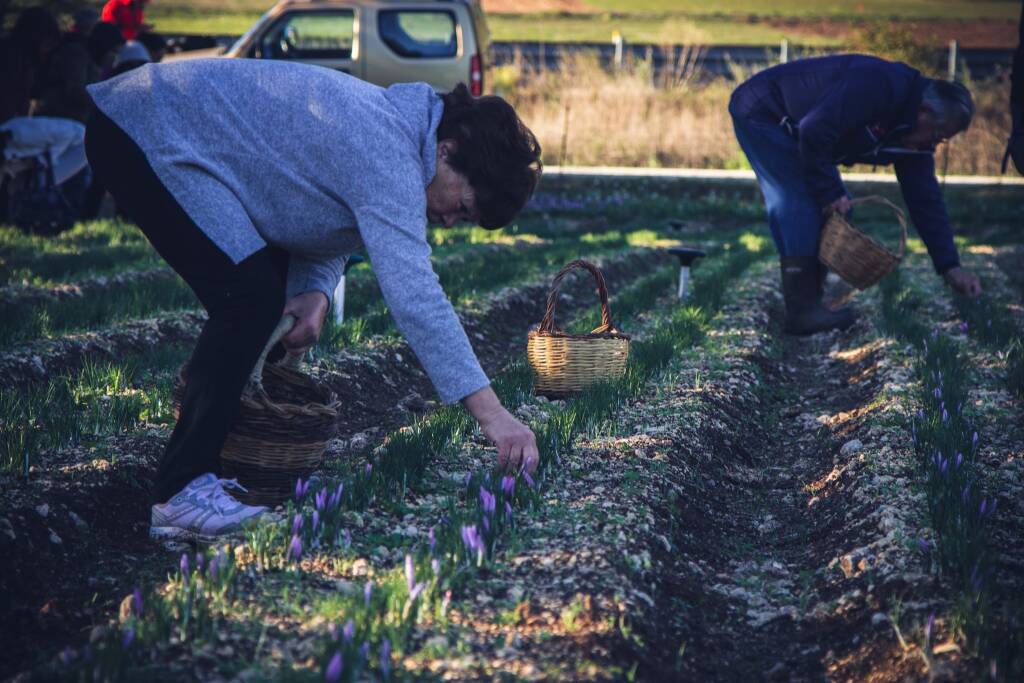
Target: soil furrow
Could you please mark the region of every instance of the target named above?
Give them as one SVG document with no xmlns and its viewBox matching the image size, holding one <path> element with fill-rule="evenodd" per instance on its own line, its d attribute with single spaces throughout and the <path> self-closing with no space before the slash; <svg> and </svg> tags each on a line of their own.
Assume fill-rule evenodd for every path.
<svg viewBox="0 0 1024 683">
<path fill-rule="evenodd" d="M 0 609 L 11 618 L 4 619 L 2 633 L 23 657 L 5 661 L 1 676 L 25 666 L 33 655 L 74 639 L 76 631 L 104 619 L 118 599 L 136 583 L 155 584 L 167 570 L 167 554 L 147 538 L 150 479 L 167 435 L 165 430 L 142 430 L 134 435 L 113 437 L 50 455 L 36 467 L 27 483 L 13 476 L 4 477 L 0 516 L 0 553 L 11 559 L 0 576 Z M 411 414 L 430 408 L 422 397 L 433 395 L 428 381 L 404 342 L 358 353 L 343 352 L 332 360 L 331 367 L 314 369 L 339 392 L 346 407 L 338 442 L 333 443 L 327 458 L 347 456 L 372 446 L 389 430 L 408 422 Z M 548 285 L 546 280 L 497 292 L 462 316 L 468 335 L 489 373 L 497 370 L 522 348 L 527 327 L 542 317 Z M 599 259 L 610 287 L 622 287 L 665 262 L 665 255 L 655 250 L 638 250 Z M 592 282 L 575 276 L 564 286 L 563 305 L 567 313 L 593 305 Z M 78 570 L 88 565 L 91 578 L 83 585 Z"/>
</svg>

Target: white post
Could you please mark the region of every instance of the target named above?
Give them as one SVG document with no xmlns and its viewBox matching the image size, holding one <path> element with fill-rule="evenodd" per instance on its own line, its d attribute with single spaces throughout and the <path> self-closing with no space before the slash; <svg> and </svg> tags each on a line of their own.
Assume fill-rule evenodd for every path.
<svg viewBox="0 0 1024 683">
<path fill-rule="evenodd" d="M 341 325 L 344 319 L 345 289 L 346 277 L 343 273 L 334 292 L 333 301 L 333 306 L 334 320 L 336 324 Z"/>
<path fill-rule="evenodd" d="M 788 63 L 789 59 L 789 44 L 788 39 L 782 38 L 780 45 L 780 63 L 783 64 Z"/>
<path fill-rule="evenodd" d="M 680 266 L 680 273 L 678 293 L 678 300 L 685 300 L 688 296 L 688 283 L 690 272 L 690 268 L 687 266 Z"/>
<path fill-rule="evenodd" d="M 950 41 L 948 55 L 948 81 L 955 81 L 956 79 L 958 63 L 958 41 L 954 39 Z"/>
<path fill-rule="evenodd" d="M 616 70 L 620 70 L 622 68 L 623 58 L 623 39 L 621 33 L 618 31 L 613 31 L 612 36 L 612 41 L 614 48 L 614 66 Z"/>
</svg>

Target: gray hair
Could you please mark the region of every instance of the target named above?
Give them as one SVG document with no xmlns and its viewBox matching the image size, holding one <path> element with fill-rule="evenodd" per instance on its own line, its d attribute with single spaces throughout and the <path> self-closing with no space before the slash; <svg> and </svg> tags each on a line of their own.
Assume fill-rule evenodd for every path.
<svg viewBox="0 0 1024 683">
<path fill-rule="evenodd" d="M 975 113 L 975 106 L 970 91 L 960 83 L 935 79 L 931 79 L 927 85 L 922 96 L 922 106 L 931 112 L 932 117 L 937 127 L 943 131 L 948 131 L 954 134 L 964 131 L 968 128 Z"/>
</svg>

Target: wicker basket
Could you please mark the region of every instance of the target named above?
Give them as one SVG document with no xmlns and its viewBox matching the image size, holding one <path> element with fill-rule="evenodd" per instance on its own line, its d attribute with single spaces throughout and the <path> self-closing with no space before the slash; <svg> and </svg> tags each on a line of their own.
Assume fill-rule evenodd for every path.
<svg viewBox="0 0 1024 683">
<path fill-rule="evenodd" d="M 220 453 L 222 476 L 237 479 L 247 492 L 233 491 L 231 495 L 248 504 L 275 505 L 286 499 L 294 490 L 296 478 L 307 477 L 320 465 L 327 443 L 336 435 L 339 405 L 333 392 L 297 369 L 298 357 L 286 355 L 285 364 L 265 365 L 266 354 L 294 325 L 295 318 L 287 314 L 272 335 L 254 368 L 241 398 L 240 408 Z M 173 392 L 174 410 L 178 415 L 186 387 L 188 368 L 186 363 L 179 369 Z"/>
<path fill-rule="evenodd" d="M 545 315 L 537 328 L 528 333 L 527 356 L 536 376 L 534 393 L 553 398 L 560 398 L 579 392 L 594 382 L 622 377 L 628 357 L 630 337 L 615 329 L 611 317 L 606 286 L 601 271 L 594 265 L 582 260 L 575 260 L 561 269 L 554 279 L 548 297 Z M 572 335 L 555 329 L 554 311 L 561 282 L 574 269 L 588 269 L 596 283 L 602 314 L 601 325 L 588 334 Z"/>
<path fill-rule="evenodd" d="M 882 204 L 892 209 L 900 224 L 901 234 L 898 250 L 894 253 L 873 238 L 858 230 L 836 211 L 828 217 L 823 228 L 819 249 L 819 259 L 834 272 L 857 289 L 864 290 L 875 284 L 898 265 L 904 254 L 907 236 L 906 221 L 902 210 L 886 199 L 878 196 L 870 196 L 851 201 L 852 206 L 868 203 Z"/>
</svg>

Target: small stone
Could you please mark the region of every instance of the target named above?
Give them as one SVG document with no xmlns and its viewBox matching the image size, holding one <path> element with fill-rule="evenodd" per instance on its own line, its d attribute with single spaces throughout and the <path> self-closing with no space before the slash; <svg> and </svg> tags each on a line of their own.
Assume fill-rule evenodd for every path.
<svg viewBox="0 0 1024 683">
<path fill-rule="evenodd" d="M 864 447 L 861 441 L 857 439 L 852 440 L 847 442 L 840 448 L 840 454 L 844 457 L 850 457 L 860 451 Z"/>
<path fill-rule="evenodd" d="M 886 623 L 890 620 L 886 614 L 879 612 L 877 612 L 872 615 L 871 620 L 872 625 L 876 626 L 882 624 Z"/>
<path fill-rule="evenodd" d="M 0 532 L 9 537 L 10 540 L 12 541 L 16 540 L 16 535 L 11 524 L 9 520 L 5 518 L 0 518 Z"/>
<path fill-rule="evenodd" d="M 764 673 L 765 678 L 769 680 L 784 680 L 789 678 L 789 670 L 785 663 L 781 662 L 778 662 Z"/>
<path fill-rule="evenodd" d="M 62 539 L 51 529 L 49 529 L 50 534 L 49 535 L 49 540 L 54 544 L 58 544 L 58 545 L 62 543 Z"/>
<path fill-rule="evenodd" d="M 75 525 L 78 529 L 83 530 L 88 529 L 88 524 L 78 515 L 74 511 L 69 511 L 69 516 Z"/>
<path fill-rule="evenodd" d="M 44 503 L 40 505 L 35 508 L 36 511 L 40 516 L 45 518 L 48 517 L 49 511 L 50 510 L 49 505 Z"/>
</svg>

